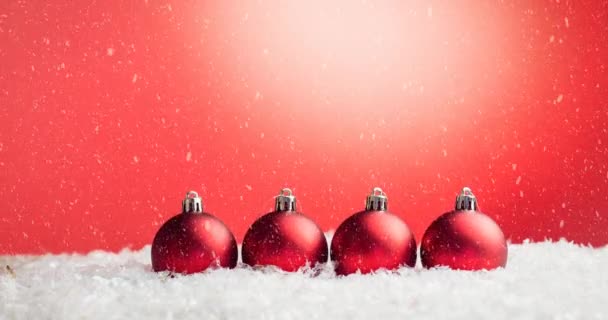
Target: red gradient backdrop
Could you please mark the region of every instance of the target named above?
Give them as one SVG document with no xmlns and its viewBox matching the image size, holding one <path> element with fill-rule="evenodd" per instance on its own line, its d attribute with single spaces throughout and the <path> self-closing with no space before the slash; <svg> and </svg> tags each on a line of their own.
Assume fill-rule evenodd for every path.
<svg viewBox="0 0 608 320">
<path fill-rule="evenodd" d="M 284 185 L 295 188 L 300 210 L 314 218 L 325 230 L 335 229 L 344 218 L 363 208 L 365 196 L 376 185 L 388 192 L 391 210 L 406 220 L 419 239 L 433 219 L 452 208 L 455 195 L 464 184 L 474 188 L 482 209 L 498 222 L 512 242 L 562 238 L 600 246 L 608 243 L 608 4 L 602 1 L 331 1 L 2 1 L 0 14 L 0 254 L 86 251 L 95 249 L 118 250 L 124 247 L 138 248 L 150 242 L 161 224 L 179 211 L 181 199 L 190 188 L 201 192 L 206 208 L 228 224 L 240 242 L 250 223 L 272 207 L 272 199 Z"/>
</svg>

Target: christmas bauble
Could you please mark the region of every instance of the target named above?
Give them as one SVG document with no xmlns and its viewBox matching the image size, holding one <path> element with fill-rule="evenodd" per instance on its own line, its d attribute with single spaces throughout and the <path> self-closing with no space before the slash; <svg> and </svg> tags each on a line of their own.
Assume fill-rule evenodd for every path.
<svg viewBox="0 0 608 320">
<path fill-rule="evenodd" d="M 237 265 L 238 253 L 236 240 L 231 232 L 222 221 L 210 214 L 203 212 L 202 202 L 197 193 L 190 190 L 182 204 L 183 212 L 171 218 L 159 229 L 153 241 L 151 252 L 151 258 L 154 271 L 169 271 L 187 274 L 203 271 L 209 268 L 227 267 L 232 269 Z"/>
<path fill-rule="evenodd" d="M 380 188 L 374 188 L 371 195 L 367 196 L 366 210 L 357 213 L 348 218 L 339 226 L 334 235 L 331 244 L 331 258 L 335 266 L 335 270 L 338 275 L 346 275 L 358 272 L 365 274 L 381 269 L 393 270 L 403 266 L 415 267 L 417 255 L 417 248 L 414 236 L 404 221 L 394 214 L 387 212 L 387 197 Z"/>
<path fill-rule="evenodd" d="M 324 234 L 316 223 L 304 215 L 296 211 L 296 200 L 290 189 L 283 189 L 275 202 L 275 211 L 264 215 L 252 224 L 246 233 L 242 246 L 242 257 L 244 263 L 253 266 L 264 266 L 273 265 L 285 271 L 292 272 L 308 265 L 312 267 L 319 263 L 327 263 L 328 255 L 328 245 Z"/>
<path fill-rule="evenodd" d="M 469 188 L 464 188 L 456 200 L 456 209 L 442 215 L 429 226 L 423 237 L 421 245 L 421 258 L 423 266 L 429 268 L 439 266 L 446 266 L 453 269 L 468 270 L 494 269 L 505 266 L 507 261 L 507 246 L 504 235 L 499 226 L 489 217 L 482 213 L 477 211 L 477 200 Z"/>
</svg>

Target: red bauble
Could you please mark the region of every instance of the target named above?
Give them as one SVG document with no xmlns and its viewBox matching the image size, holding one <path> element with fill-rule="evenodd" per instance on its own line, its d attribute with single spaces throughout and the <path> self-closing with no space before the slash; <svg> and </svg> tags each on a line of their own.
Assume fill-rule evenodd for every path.
<svg viewBox="0 0 608 320">
<path fill-rule="evenodd" d="M 482 213 L 477 211 L 476 199 L 469 188 L 464 188 L 456 200 L 456 210 L 444 214 L 434 221 L 425 232 L 421 245 L 421 258 L 423 266 L 429 268 L 439 266 L 446 266 L 453 269 L 468 270 L 488 270 L 506 266 L 508 251 L 504 235 L 499 226 L 489 217 Z"/>
<path fill-rule="evenodd" d="M 331 245 L 331 257 L 335 265 L 335 270 L 338 275 L 347 275 L 359 271 L 364 274 L 380 269 L 392 270 L 404 266 L 414 267 L 416 262 L 417 254 L 416 242 L 413 234 L 403 220 L 387 211 L 387 199 L 380 188 L 375 188 L 367 200 L 366 210 L 352 215 L 339 226 L 333 237 Z"/>
<path fill-rule="evenodd" d="M 161 227 L 154 238 L 151 251 L 152 264 L 154 271 L 170 271 L 178 273 L 190 274 L 203 271 L 209 268 L 225 267 L 232 268 L 236 266 L 238 258 L 238 252 L 236 240 L 231 232 L 222 221 L 212 215 L 202 212 L 202 203 L 196 192 L 190 191 L 183 203 L 183 213 L 174 216 Z"/>
<path fill-rule="evenodd" d="M 253 223 L 246 233 L 242 246 L 242 257 L 244 263 L 253 266 L 263 266 L 272 265 L 290 273 L 308 265 L 312 267 L 318 263 L 326 263 L 328 258 L 328 245 L 324 234 L 315 222 L 302 214 L 295 211 L 295 198 L 289 189 L 283 189 L 276 199 L 275 210 L 263 216 Z"/>
</svg>

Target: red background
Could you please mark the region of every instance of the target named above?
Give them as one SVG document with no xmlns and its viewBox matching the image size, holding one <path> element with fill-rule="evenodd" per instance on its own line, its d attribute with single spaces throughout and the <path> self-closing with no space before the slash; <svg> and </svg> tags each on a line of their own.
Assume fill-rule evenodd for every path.
<svg viewBox="0 0 608 320">
<path fill-rule="evenodd" d="M 160 224 L 179 211 L 181 199 L 190 188 L 201 192 L 207 210 L 225 220 L 240 242 L 248 225 L 273 206 L 273 198 L 284 185 L 294 188 L 301 209 L 327 230 L 336 228 L 343 219 L 361 208 L 371 187 L 380 186 L 388 193 L 390 210 L 404 218 L 419 239 L 434 217 L 452 208 L 455 195 L 464 184 L 473 188 L 483 210 L 498 222 L 512 242 L 563 238 L 600 246 L 608 243 L 608 71 L 608 5 L 603 1 L 465 1 L 461 2 L 431 1 L 380 2 L 364 1 L 238 2 L 147 1 L 2 1 L 0 14 L 0 253 L 32 253 L 137 248 L 149 243 Z"/>
</svg>

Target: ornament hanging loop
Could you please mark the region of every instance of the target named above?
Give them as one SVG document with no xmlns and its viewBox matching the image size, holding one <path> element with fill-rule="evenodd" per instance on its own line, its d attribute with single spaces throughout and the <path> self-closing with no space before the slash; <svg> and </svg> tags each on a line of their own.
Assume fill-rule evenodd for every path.
<svg viewBox="0 0 608 320">
<path fill-rule="evenodd" d="M 288 188 L 283 188 L 275 199 L 275 211 L 296 211 L 296 198 L 293 194 L 292 190 Z"/>
<path fill-rule="evenodd" d="M 202 213 L 203 211 L 203 207 L 202 200 L 199 196 L 197 192 L 193 191 L 188 191 L 185 198 L 182 202 L 182 212 L 185 213 Z"/>
<path fill-rule="evenodd" d="M 366 203 L 366 211 L 387 211 L 388 207 L 388 199 L 386 195 L 382 189 L 378 187 L 372 189 L 371 194 L 367 196 Z"/>
<path fill-rule="evenodd" d="M 477 211 L 478 207 L 477 200 L 471 189 L 467 187 L 464 187 L 460 193 L 456 198 L 455 209 L 458 210 L 464 210 Z"/>
</svg>

